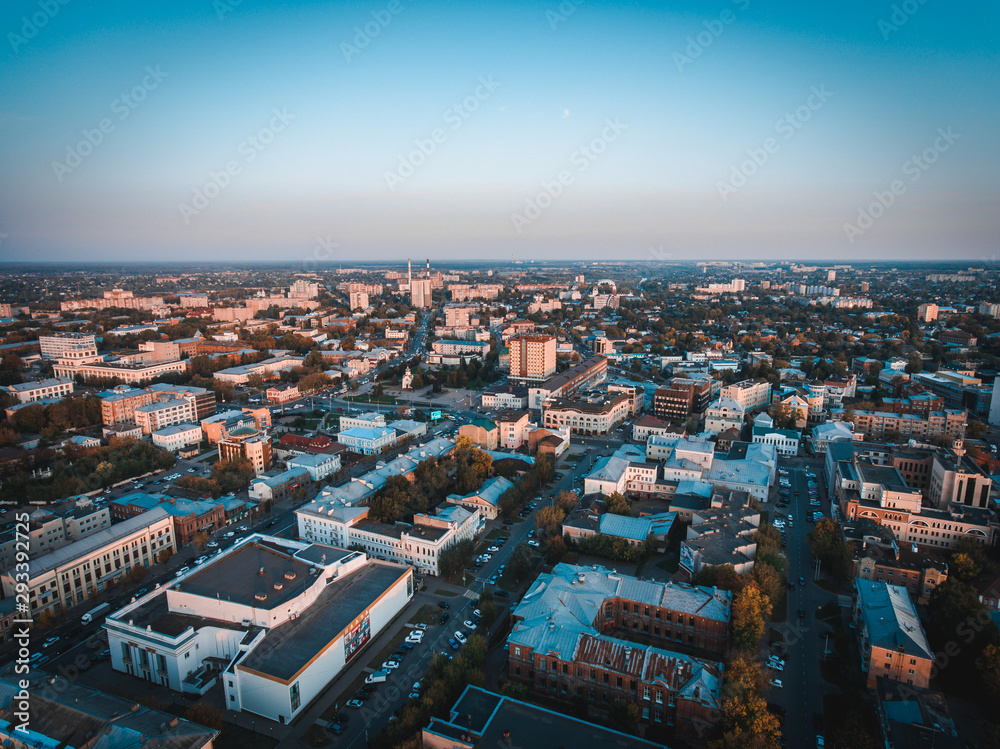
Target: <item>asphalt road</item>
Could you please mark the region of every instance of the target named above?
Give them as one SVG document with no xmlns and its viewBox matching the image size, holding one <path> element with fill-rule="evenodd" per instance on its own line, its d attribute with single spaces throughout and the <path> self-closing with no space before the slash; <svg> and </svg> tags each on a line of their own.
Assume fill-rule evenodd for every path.
<svg viewBox="0 0 1000 749">
<path fill-rule="evenodd" d="M 783 733 L 788 747 L 815 747 L 817 732 L 814 727 L 813 715 L 823 713 L 823 695 L 820 668 L 826 638 L 821 635 L 829 629 L 814 618 L 816 611 L 837 597 L 817 586 L 813 581 L 816 569 L 810 554 L 807 535 L 814 525 L 806 520 L 807 513 L 814 509 L 809 503 L 807 468 L 803 460 L 795 460 L 790 463 L 779 460 L 779 467 L 788 470 L 791 487 L 789 507 L 777 512 L 793 519 L 786 531 L 786 546 L 784 550 L 789 562 L 788 578 L 796 587 L 788 593 L 788 614 L 786 622 L 774 626 L 786 639 L 785 667 L 782 672 L 767 670 L 769 677 L 782 681 L 782 687 L 771 686 L 769 700 L 787 710 Z M 824 516 L 830 515 L 829 503 L 822 488 L 818 460 L 807 464 L 816 476 Z"/>
</svg>

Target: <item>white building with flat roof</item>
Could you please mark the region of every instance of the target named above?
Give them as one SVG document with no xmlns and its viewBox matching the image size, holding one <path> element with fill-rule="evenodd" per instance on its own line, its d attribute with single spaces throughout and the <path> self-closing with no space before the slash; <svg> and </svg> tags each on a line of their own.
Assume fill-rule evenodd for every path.
<svg viewBox="0 0 1000 749">
<path fill-rule="evenodd" d="M 396 431 L 389 428 L 372 428 L 356 427 L 338 433 L 337 438 L 339 443 L 346 446 L 352 451 L 360 454 L 369 455 L 379 454 L 386 448 L 394 444 L 396 440 Z"/>
<path fill-rule="evenodd" d="M 348 507 L 324 498 L 318 499 L 296 510 L 300 539 L 341 546 L 363 548 L 371 557 L 413 566 L 423 574 L 439 575 L 439 559 L 442 552 L 455 543 L 465 540 L 472 540 L 484 527 L 485 519 L 480 510 L 450 504 L 435 515 L 415 514 L 413 524 L 376 522 L 368 519 L 368 507 Z"/>
<path fill-rule="evenodd" d="M 74 383 L 71 379 L 55 378 L 45 378 L 7 386 L 7 390 L 22 403 L 27 403 L 50 399 L 62 399 L 74 393 Z"/>
<path fill-rule="evenodd" d="M 172 452 L 176 452 L 190 446 L 200 444 L 202 437 L 202 430 L 200 424 L 184 423 L 179 423 L 158 430 L 151 433 L 151 438 L 154 445 Z"/>
<path fill-rule="evenodd" d="M 301 468 L 308 472 L 312 481 L 321 481 L 338 472 L 342 466 L 340 456 L 323 453 L 313 454 L 307 453 L 294 456 L 287 460 L 286 465 L 288 469 Z"/>
<path fill-rule="evenodd" d="M 114 670 L 188 695 L 201 696 L 221 682 L 226 710 L 251 713 L 285 724 L 294 720 L 393 619 L 412 599 L 414 589 L 412 568 L 370 559 L 363 553 L 326 545 L 255 534 L 216 557 L 107 617 L 105 622 Z"/>
</svg>

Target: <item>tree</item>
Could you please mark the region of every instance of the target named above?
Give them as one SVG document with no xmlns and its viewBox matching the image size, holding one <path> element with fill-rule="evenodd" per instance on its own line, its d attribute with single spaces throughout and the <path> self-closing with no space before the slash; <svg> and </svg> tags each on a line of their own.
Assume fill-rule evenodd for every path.
<svg viewBox="0 0 1000 749">
<path fill-rule="evenodd" d="M 808 535 L 811 553 L 818 558 L 833 576 L 839 579 L 843 579 L 849 574 L 851 563 L 850 553 L 843 541 L 843 537 L 840 524 L 829 518 L 822 518 Z"/>
<path fill-rule="evenodd" d="M 775 568 L 765 561 L 757 559 L 751 574 L 753 580 L 770 602 L 772 607 L 777 604 L 780 597 L 785 586 L 785 581 L 782 575 Z"/>
<path fill-rule="evenodd" d="M 439 569 L 443 577 L 448 577 L 457 572 L 467 565 L 471 560 L 475 545 L 473 539 L 467 539 L 454 543 L 442 551 L 439 557 Z"/>
<path fill-rule="evenodd" d="M 511 555 L 509 565 L 511 571 L 515 578 L 520 581 L 526 577 L 534 567 L 534 562 L 531 549 L 526 543 L 521 543 L 516 546 Z"/>
<path fill-rule="evenodd" d="M 989 704 L 995 705 L 1000 697 L 1000 648 L 995 644 L 990 644 L 978 656 L 975 663 L 977 671 L 985 693 L 984 696 Z"/>
<path fill-rule="evenodd" d="M 628 500 L 618 492 L 614 492 L 603 499 L 605 512 L 618 515 L 631 516 L 631 506 Z"/>
<path fill-rule="evenodd" d="M 545 506 L 536 511 L 535 522 L 536 526 L 544 531 L 546 535 L 560 537 L 561 535 L 561 525 L 567 514 L 562 509 L 556 506 Z"/>
<path fill-rule="evenodd" d="M 980 569 L 975 560 L 966 553 L 959 552 L 954 554 L 948 564 L 950 574 L 961 581 L 970 583 L 974 582 L 980 573 Z"/>
<path fill-rule="evenodd" d="M 42 631 L 46 631 L 52 628 L 55 624 L 55 619 L 50 610 L 46 609 L 39 614 L 36 626 Z"/>
<path fill-rule="evenodd" d="M 745 586 L 733 601 L 731 618 L 732 640 L 734 651 L 756 651 L 764 634 L 765 626 L 765 621 L 770 615 L 772 608 L 771 602 L 754 581 Z"/>
<path fill-rule="evenodd" d="M 634 702 L 627 702 L 621 699 L 616 699 L 612 704 L 610 710 L 610 716 L 613 723 L 621 730 L 628 733 L 634 733 L 637 729 L 639 718 L 639 712 L 638 705 Z"/>
<path fill-rule="evenodd" d="M 221 710 L 205 702 L 197 702 L 191 706 L 186 710 L 184 715 L 185 719 L 205 726 L 217 730 L 221 730 L 224 725 L 224 718 Z"/>
<path fill-rule="evenodd" d="M 173 555 L 173 551 L 169 549 L 162 549 L 157 555 L 157 562 L 165 565 Z"/>
<path fill-rule="evenodd" d="M 719 566 L 705 567 L 696 574 L 693 582 L 697 585 L 716 588 L 733 592 L 734 596 L 740 592 L 744 586 L 746 581 L 735 570 L 731 564 L 725 564 Z"/>
<path fill-rule="evenodd" d="M 193 540 L 194 544 L 199 550 L 203 548 L 208 541 L 209 540 L 209 536 L 208 532 L 203 530 L 197 533 Z"/>
</svg>

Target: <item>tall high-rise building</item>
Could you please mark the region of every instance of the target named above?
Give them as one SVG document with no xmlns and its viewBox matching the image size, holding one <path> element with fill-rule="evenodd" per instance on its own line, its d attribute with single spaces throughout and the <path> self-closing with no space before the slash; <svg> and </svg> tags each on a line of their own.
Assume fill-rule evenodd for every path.
<svg viewBox="0 0 1000 749">
<path fill-rule="evenodd" d="M 88 363 L 102 359 L 98 354 L 95 336 L 91 334 L 75 333 L 58 333 L 51 335 L 39 335 L 40 352 L 43 359 L 52 360 L 71 360 L 77 363 Z"/>
<path fill-rule="evenodd" d="M 418 308 L 426 308 L 431 305 L 432 297 L 431 279 L 419 278 L 411 280 L 410 285 L 411 303 L 411 307 Z"/>
<path fill-rule="evenodd" d="M 556 340 L 555 336 L 535 335 L 523 335 L 511 339 L 509 343 L 510 365 L 510 381 L 517 383 L 541 382 L 556 372 Z"/>
<path fill-rule="evenodd" d="M 349 306 L 352 311 L 359 308 L 362 309 L 366 309 L 369 305 L 369 296 L 367 292 L 358 291 L 354 291 L 349 294 Z"/>
</svg>

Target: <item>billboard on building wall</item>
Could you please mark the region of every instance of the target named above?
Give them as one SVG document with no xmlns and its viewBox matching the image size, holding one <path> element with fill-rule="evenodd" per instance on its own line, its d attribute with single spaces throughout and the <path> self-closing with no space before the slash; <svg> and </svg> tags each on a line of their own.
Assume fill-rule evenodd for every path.
<svg viewBox="0 0 1000 749">
<path fill-rule="evenodd" d="M 367 610 L 363 615 L 356 620 L 348 630 L 345 635 L 344 641 L 345 651 L 345 663 L 351 659 L 355 653 L 363 647 L 370 639 L 370 628 L 369 613 Z"/>
</svg>

